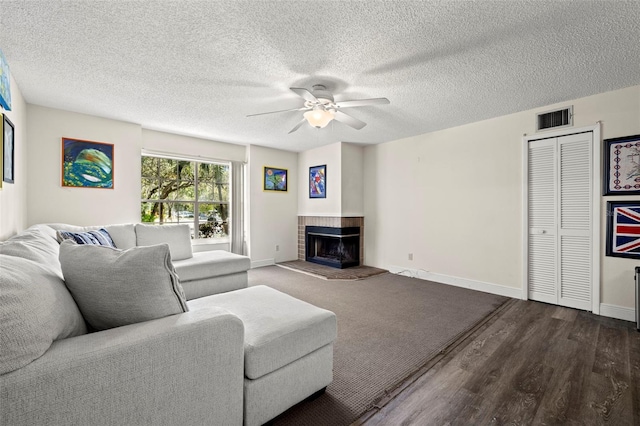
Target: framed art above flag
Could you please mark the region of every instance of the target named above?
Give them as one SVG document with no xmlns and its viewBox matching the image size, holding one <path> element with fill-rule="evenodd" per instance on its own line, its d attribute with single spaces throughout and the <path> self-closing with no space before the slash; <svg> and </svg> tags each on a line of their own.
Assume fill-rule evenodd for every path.
<svg viewBox="0 0 640 426">
<path fill-rule="evenodd" d="M 617 202 L 609 201 L 607 204 L 607 229 L 606 256 L 622 257 L 640 259 L 640 201 L 623 201 Z"/>
<path fill-rule="evenodd" d="M 603 195 L 640 195 L 640 135 L 629 136 L 604 140 L 604 170 Z"/>
</svg>

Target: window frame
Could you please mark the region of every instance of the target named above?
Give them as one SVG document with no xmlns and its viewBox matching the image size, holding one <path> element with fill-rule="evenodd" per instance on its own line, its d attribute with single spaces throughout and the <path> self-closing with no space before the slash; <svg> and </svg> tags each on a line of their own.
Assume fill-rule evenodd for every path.
<svg viewBox="0 0 640 426">
<path fill-rule="evenodd" d="M 166 154 L 158 154 L 150 152 L 141 152 L 141 164 L 143 157 L 148 157 L 176 161 L 180 161 L 192 163 L 193 173 L 193 179 L 194 199 L 144 199 L 141 192 L 140 203 L 164 203 L 173 205 L 188 204 L 193 204 L 193 221 L 189 221 L 181 222 L 178 216 L 178 223 L 193 223 L 193 230 L 191 234 L 192 243 L 199 244 L 215 244 L 230 243 L 231 237 L 231 222 L 233 205 L 232 200 L 232 161 L 199 158 L 197 159 Z M 212 182 L 213 185 L 222 184 L 228 186 L 228 201 L 218 200 L 210 201 L 206 201 L 199 200 L 199 168 L 200 164 L 206 164 L 222 166 L 226 166 L 228 171 L 227 174 L 228 180 L 225 182 Z M 226 205 L 228 213 L 226 218 L 227 228 L 227 235 L 216 238 L 204 238 L 200 237 L 200 204 Z M 143 179 L 154 179 L 161 180 L 159 168 L 156 172 L 155 176 L 144 176 L 141 168 L 140 181 L 142 186 Z M 161 217 L 161 222 L 151 222 L 156 225 L 170 224 L 176 222 L 163 222 Z M 179 176 L 176 176 L 176 181 L 180 181 Z"/>
</svg>

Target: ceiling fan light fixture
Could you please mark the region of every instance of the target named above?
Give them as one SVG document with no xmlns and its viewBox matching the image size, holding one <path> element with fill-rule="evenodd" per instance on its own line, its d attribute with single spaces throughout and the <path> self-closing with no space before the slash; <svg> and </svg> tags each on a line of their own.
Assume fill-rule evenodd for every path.
<svg viewBox="0 0 640 426">
<path fill-rule="evenodd" d="M 335 115 L 335 111 L 331 110 L 326 110 L 319 106 L 315 106 L 312 110 L 308 111 L 303 114 L 304 117 L 311 126 L 318 128 L 324 128 L 334 119 Z"/>
</svg>

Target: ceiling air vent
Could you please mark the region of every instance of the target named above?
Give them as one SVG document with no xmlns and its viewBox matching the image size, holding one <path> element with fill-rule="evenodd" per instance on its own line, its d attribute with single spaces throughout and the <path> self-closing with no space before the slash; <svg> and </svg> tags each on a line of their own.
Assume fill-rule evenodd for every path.
<svg viewBox="0 0 640 426">
<path fill-rule="evenodd" d="M 573 126 L 573 106 L 568 107 L 543 113 L 537 114 L 537 131 L 552 129 L 560 127 Z"/>
</svg>

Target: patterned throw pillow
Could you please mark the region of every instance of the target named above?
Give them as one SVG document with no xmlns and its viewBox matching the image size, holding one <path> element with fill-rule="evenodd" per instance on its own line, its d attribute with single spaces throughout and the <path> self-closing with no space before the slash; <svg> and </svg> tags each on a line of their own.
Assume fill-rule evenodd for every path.
<svg viewBox="0 0 640 426">
<path fill-rule="evenodd" d="M 99 245 L 117 248 L 110 235 L 106 229 L 102 228 L 101 229 L 92 231 L 82 232 L 56 231 L 58 242 L 62 243 L 65 240 L 71 240 L 78 244 L 95 245 Z"/>
</svg>

